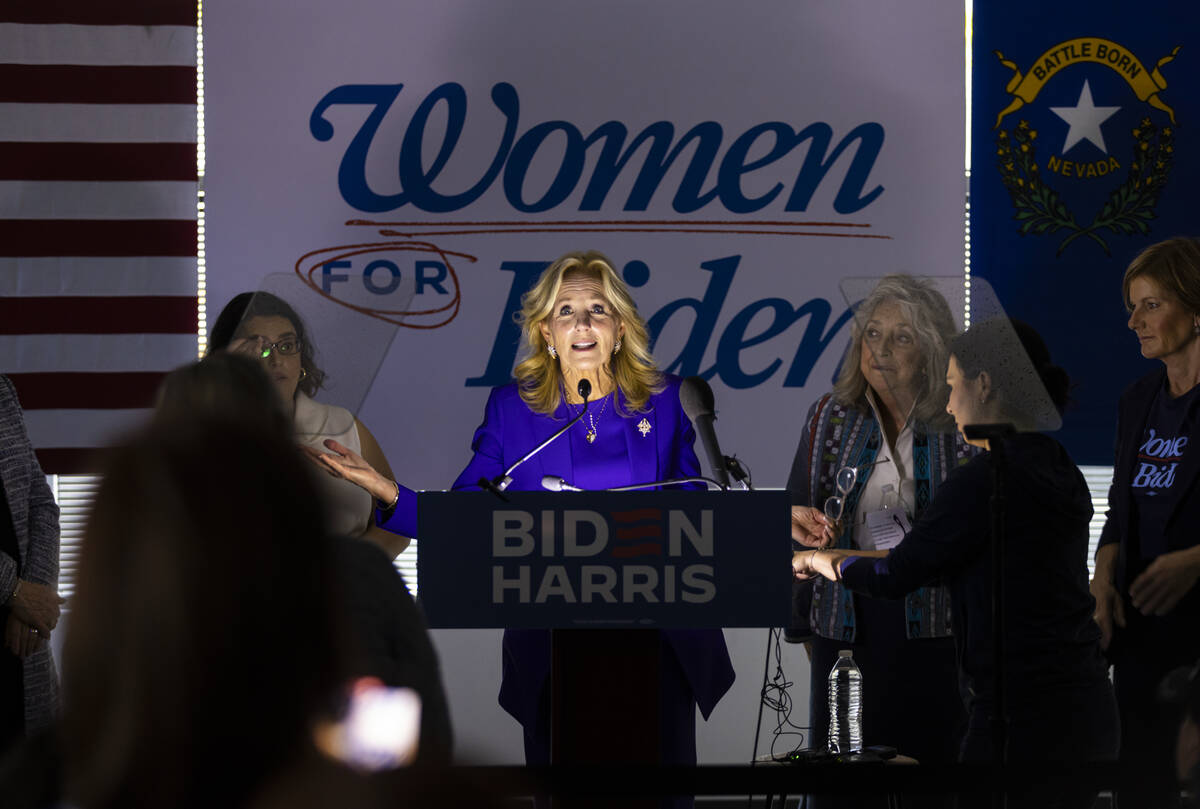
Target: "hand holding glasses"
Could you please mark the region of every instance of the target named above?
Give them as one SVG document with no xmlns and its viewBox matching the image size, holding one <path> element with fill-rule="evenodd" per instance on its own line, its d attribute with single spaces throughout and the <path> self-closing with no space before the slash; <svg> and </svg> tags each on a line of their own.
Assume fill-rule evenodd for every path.
<svg viewBox="0 0 1200 809">
<path fill-rule="evenodd" d="M 837 494 L 830 497 L 825 501 L 824 508 L 825 515 L 831 522 L 836 523 L 841 521 L 845 506 L 845 501 L 856 486 L 862 473 L 875 465 L 889 461 L 891 459 L 886 457 L 858 467 L 846 466 L 839 470 L 836 477 Z"/>
</svg>

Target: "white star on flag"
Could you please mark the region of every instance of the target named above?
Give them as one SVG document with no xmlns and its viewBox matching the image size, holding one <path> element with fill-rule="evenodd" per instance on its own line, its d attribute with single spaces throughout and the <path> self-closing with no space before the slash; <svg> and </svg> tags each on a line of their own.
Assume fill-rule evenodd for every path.
<svg viewBox="0 0 1200 809">
<path fill-rule="evenodd" d="M 1049 109 L 1069 124 L 1069 128 L 1062 151 L 1063 155 L 1083 139 L 1090 141 L 1106 154 L 1108 154 L 1100 126 L 1105 121 L 1121 108 L 1119 106 L 1105 107 L 1098 107 L 1094 105 L 1088 81 L 1085 79 L 1076 107 L 1053 107 Z"/>
</svg>

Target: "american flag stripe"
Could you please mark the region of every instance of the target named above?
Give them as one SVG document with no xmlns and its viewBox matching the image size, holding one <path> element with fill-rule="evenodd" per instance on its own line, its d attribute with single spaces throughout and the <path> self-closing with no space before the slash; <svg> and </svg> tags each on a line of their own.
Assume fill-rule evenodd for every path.
<svg viewBox="0 0 1200 809">
<path fill-rule="evenodd" d="M 54 142 L 138 143 L 145 142 L 179 142 L 196 144 L 196 104 L 150 105 L 126 104 L 117 105 L 0 103 L 0 141 L 27 142 L 39 141 Z"/>
<path fill-rule="evenodd" d="M 196 288 L 196 3 L 177 0 L 124 0 L 120 4 L 64 0 L 43 0 L 0 7 L 0 296 L 0 369 L 13 379 L 25 409 L 27 426 L 46 472 L 94 471 L 100 446 L 144 419 L 164 372 L 195 356 L 198 315 Z"/>
<path fill-rule="evenodd" d="M 131 409 L 29 409 L 25 410 L 25 421 L 31 440 L 39 435 L 43 439 L 37 443 L 37 448 L 50 447 L 61 450 L 72 450 L 89 457 L 99 457 L 95 450 L 100 450 L 115 437 L 144 422 L 149 411 L 143 408 Z M 106 441 L 96 442 L 94 437 L 98 432 L 104 435 Z"/>
<path fill-rule="evenodd" d="M 86 2 L 79 0 L 39 0 L 35 2 L 10 3 L 3 11 L 1 19 L 5 22 L 33 24 L 70 24 L 94 26 L 128 25 L 141 26 L 181 26 L 195 28 L 198 7 L 195 2 L 180 2 L 176 0 L 122 0 L 118 2 Z"/>
<path fill-rule="evenodd" d="M 20 295 L 34 297 L 68 294 L 78 296 L 101 296 L 119 295 L 133 288 L 148 296 L 186 296 L 194 294 L 197 286 L 195 256 L 155 257 L 60 256 L 30 257 L 0 257 L 0 297 Z M 0 357 L 0 368 L 6 367 Z"/>
<path fill-rule="evenodd" d="M 103 454 L 95 449 L 79 448 L 58 448 L 41 446 L 37 450 L 37 455 L 43 470 L 53 469 L 55 474 L 91 474 L 103 466 Z"/>
<path fill-rule="evenodd" d="M 196 100 L 196 72 L 193 66 L 164 66 L 30 65 L 0 64 L 0 102 L 115 104 L 185 104 Z"/>
<path fill-rule="evenodd" d="M 82 220 L 0 220 L 0 256 L 52 256 L 65 254 L 89 256 L 196 256 L 197 224 L 194 220 Z"/>
<path fill-rule="evenodd" d="M 19 388 L 22 408 L 47 410 L 80 407 L 112 410 L 146 408 L 153 406 L 157 389 L 166 372 L 96 373 L 57 373 L 18 373 L 9 375 L 9 379 Z"/>
<path fill-rule="evenodd" d="M 193 66 L 195 61 L 195 26 L 96 25 L 0 23 L 0 64 L 41 65 L 109 65 L 117 61 L 127 65 L 164 65 Z"/>
<path fill-rule="evenodd" d="M 70 373 L 103 371 L 114 373 L 158 370 L 163 371 L 176 367 L 180 356 L 194 356 L 196 348 L 195 334 L 61 334 L 0 335 L 0 367 L 31 373 L 52 372 Z"/>
<path fill-rule="evenodd" d="M 109 297 L 60 295 L 48 297 L 13 297 L 0 300 L 0 335 L 31 334 L 120 334 L 143 333 L 148 334 L 195 333 L 198 320 L 196 297 L 170 296 Z"/>
<path fill-rule="evenodd" d="M 154 180 L 197 181 L 196 145 L 187 143 L 83 143 L 9 142 L 0 147 L 0 180 L 81 181 L 135 181 Z"/>
<path fill-rule="evenodd" d="M 85 218 L 90 214 L 104 219 L 119 220 L 164 219 L 186 221 L 187 216 L 194 216 L 196 207 L 195 182 L 173 181 L 99 182 L 95 181 L 38 181 L 12 180 L 0 182 L 0 218 L 12 220 L 27 219 L 53 219 L 68 220 Z"/>
</svg>

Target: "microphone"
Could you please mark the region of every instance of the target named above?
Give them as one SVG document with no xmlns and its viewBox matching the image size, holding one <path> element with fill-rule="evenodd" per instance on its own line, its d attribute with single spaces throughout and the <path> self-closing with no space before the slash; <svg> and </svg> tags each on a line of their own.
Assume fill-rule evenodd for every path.
<svg viewBox="0 0 1200 809">
<path fill-rule="evenodd" d="M 555 492 L 570 491 L 578 492 L 583 490 L 566 482 L 566 480 L 560 476 L 550 475 L 544 475 L 541 481 L 542 488 L 546 490 Z"/>
<path fill-rule="evenodd" d="M 707 382 L 699 376 L 692 376 L 683 380 L 679 393 L 682 408 L 693 424 L 708 457 L 713 477 L 723 490 L 729 488 L 729 479 L 725 462 L 713 426 L 715 419 L 714 409 L 715 401 L 713 393 Z"/>
<path fill-rule="evenodd" d="M 497 493 L 505 491 L 512 483 L 511 473 L 522 464 L 534 456 L 568 430 L 587 413 L 588 401 L 592 388 L 589 380 L 585 378 L 578 383 L 577 392 L 583 400 L 583 409 L 565 425 L 533 449 L 521 457 L 515 462 L 501 475 L 491 480 L 482 477 L 478 484 L 480 488 L 493 491 Z"/>
<path fill-rule="evenodd" d="M 712 487 L 721 490 L 721 485 L 711 478 L 698 476 L 692 477 L 662 480 L 610 488 L 601 490 L 608 492 L 617 492 L 632 491 L 669 486 L 682 485 L 697 483 L 704 483 L 708 487 Z"/>
</svg>

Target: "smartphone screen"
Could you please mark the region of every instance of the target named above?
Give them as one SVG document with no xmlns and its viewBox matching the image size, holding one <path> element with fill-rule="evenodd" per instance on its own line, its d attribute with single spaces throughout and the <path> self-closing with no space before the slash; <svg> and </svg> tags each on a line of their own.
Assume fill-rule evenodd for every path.
<svg viewBox="0 0 1200 809">
<path fill-rule="evenodd" d="M 376 678 L 362 678 L 355 681 L 350 688 L 347 710 L 340 721 L 328 723 L 317 731 L 317 746 L 327 754 L 356 769 L 371 771 L 392 769 L 409 764 L 415 759 L 419 745 L 421 709 L 421 700 L 413 689 L 388 687 Z"/>
</svg>

